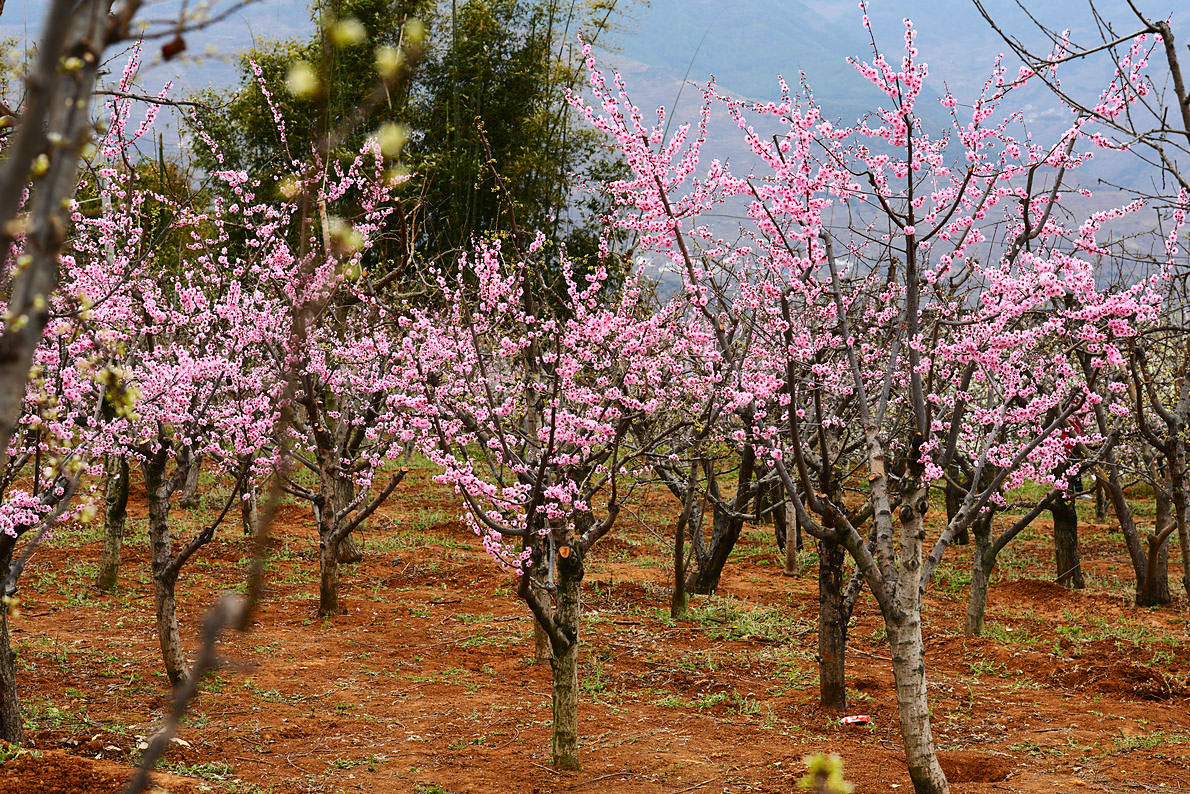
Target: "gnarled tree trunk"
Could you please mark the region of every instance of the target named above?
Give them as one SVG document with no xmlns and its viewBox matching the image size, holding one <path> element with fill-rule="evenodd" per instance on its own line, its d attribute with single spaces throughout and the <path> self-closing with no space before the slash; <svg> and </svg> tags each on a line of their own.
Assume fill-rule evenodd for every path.
<svg viewBox="0 0 1190 794">
<path fill-rule="evenodd" d="M 130 483 L 130 469 L 126 457 L 113 455 L 107 461 L 107 476 L 105 502 L 104 545 L 96 581 L 96 588 L 107 592 L 114 588 L 117 581 L 118 570 L 126 521 L 126 512 Z"/>
<path fill-rule="evenodd" d="M 750 446 L 744 446 L 737 475 L 736 492 L 730 503 L 730 509 L 714 501 L 712 519 L 712 535 L 709 546 L 704 546 L 702 532 L 702 515 L 695 509 L 690 518 L 691 538 L 694 542 L 695 549 L 693 570 L 688 573 L 686 580 L 686 590 L 695 594 L 712 594 L 716 592 L 725 565 L 738 540 L 745 522 L 744 513 L 749 502 L 754 482 L 753 474 L 756 461 L 755 450 Z M 708 478 L 708 487 L 714 487 L 713 478 Z"/>
<path fill-rule="evenodd" d="M 777 530 L 784 530 L 778 537 L 778 544 L 783 552 L 783 574 L 787 576 L 795 576 L 798 571 L 799 563 L 798 554 L 802 546 L 802 536 L 800 522 L 797 517 L 795 509 L 791 502 L 787 502 L 783 511 L 784 517 L 783 525 L 778 525 Z"/>
<path fill-rule="evenodd" d="M 845 669 L 846 630 L 849 617 L 844 604 L 844 574 L 845 550 L 840 544 L 827 540 L 819 540 L 819 603 L 818 648 L 820 688 L 820 702 L 824 708 L 840 712 L 846 710 Z"/>
<path fill-rule="evenodd" d="M 166 674 L 172 684 L 178 683 L 186 676 L 186 664 L 181 642 L 176 610 L 175 588 L 177 576 L 169 569 L 172 558 L 172 545 L 169 526 L 170 485 L 165 476 L 168 454 L 163 447 L 144 459 L 143 466 L 149 510 L 149 534 L 152 563 L 156 623 Z"/>
<path fill-rule="evenodd" d="M 991 574 L 995 564 L 991 534 L 991 515 L 980 517 L 973 522 L 971 533 L 975 539 L 972 557 L 972 573 L 964 631 L 967 636 L 981 636 L 984 624 L 987 598 Z"/>
<path fill-rule="evenodd" d="M 928 507 L 928 492 L 907 482 L 900 512 L 902 524 L 899 575 L 891 605 L 884 616 L 890 647 L 897 698 L 899 719 L 907 764 L 916 794 L 949 794 L 949 786 L 937 758 L 931 727 L 924 663 L 924 643 L 921 630 L 920 583 L 925 511 Z"/>
<path fill-rule="evenodd" d="M 552 760 L 555 768 L 566 770 L 581 770 L 578 749 L 578 635 L 580 615 L 580 589 L 583 572 L 582 553 L 576 549 L 566 557 L 558 557 L 557 607 L 555 614 L 555 621 L 569 640 L 566 644 L 553 641 L 551 664 L 553 674 L 552 693 L 553 732 L 551 742 Z"/>
<path fill-rule="evenodd" d="M 201 472 L 202 456 L 197 454 L 191 461 L 178 497 L 178 505 L 183 508 L 190 508 L 196 503 L 198 495 L 199 476 Z"/>
<path fill-rule="evenodd" d="M 1085 581 L 1081 567 L 1078 542 L 1077 514 L 1075 498 L 1076 494 L 1076 484 L 1071 483 L 1064 497 L 1053 500 L 1050 509 L 1053 521 L 1053 529 L 1057 583 L 1075 589 L 1085 588 Z"/>
<path fill-rule="evenodd" d="M 18 745 L 23 743 L 23 729 L 17 684 L 15 652 L 12 650 L 9 623 L 9 606 L 6 598 L 4 603 L 0 603 L 0 739 Z M 8 539 L 0 540 L 0 576 L 7 579 L 11 564 L 12 543 Z"/>
<path fill-rule="evenodd" d="M 241 522 L 244 537 L 254 537 L 259 519 L 258 512 L 258 490 L 256 486 L 250 483 L 246 483 L 241 497 Z"/>
<path fill-rule="evenodd" d="M 1138 606 L 1151 606 L 1168 604 L 1171 600 L 1168 583 L 1168 572 L 1167 568 L 1169 532 L 1157 527 L 1148 539 L 1147 550 L 1143 544 L 1119 477 L 1118 468 L 1110 455 L 1106 459 L 1108 475 L 1103 481 L 1108 493 L 1129 553 L 1136 580 L 1136 596 L 1135 601 Z"/>
</svg>

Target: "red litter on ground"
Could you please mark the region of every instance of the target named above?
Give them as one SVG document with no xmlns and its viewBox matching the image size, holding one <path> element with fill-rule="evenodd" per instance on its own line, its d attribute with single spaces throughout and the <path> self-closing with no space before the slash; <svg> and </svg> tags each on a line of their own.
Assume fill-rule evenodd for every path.
<svg viewBox="0 0 1190 794">
<path fill-rule="evenodd" d="M 870 715 L 863 714 L 865 715 L 857 715 L 847 716 L 840 719 L 840 723 L 844 725 L 864 725 L 869 724 L 871 720 Z"/>
</svg>

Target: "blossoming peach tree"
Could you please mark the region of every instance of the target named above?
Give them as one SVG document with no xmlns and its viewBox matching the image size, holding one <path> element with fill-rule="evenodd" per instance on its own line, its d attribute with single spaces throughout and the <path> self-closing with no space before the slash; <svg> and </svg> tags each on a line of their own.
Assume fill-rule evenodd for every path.
<svg viewBox="0 0 1190 794">
<path fill-rule="evenodd" d="M 797 95 L 782 81 L 779 101 L 755 104 L 722 96 L 711 83 L 704 95 L 736 121 L 755 160 L 747 172 L 715 160 L 700 173 L 697 166 L 707 123 L 688 144 L 688 125 L 667 141 L 663 114 L 652 124 L 631 103 L 622 77 L 607 78 L 588 58 L 593 103 L 574 97 L 574 105 L 618 144 L 633 175 L 608 187 L 622 209 L 615 222 L 639 233 L 642 247 L 666 256 L 685 279 L 685 296 L 696 314 L 716 299 L 753 320 L 751 383 L 723 385 L 752 394 L 754 429 L 808 532 L 846 549 L 878 604 L 889 637 L 900 724 L 910 775 L 918 792 L 946 792 L 948 785 L 936 757 L 929 719 L 921 604 L 934 570 L 951 542 L 1025 480 L 1051 483 L 1054 491 L 1065 490 L 1072 470 L 1060 430 L 1101 398 L 1095 384 L 1123 366 L 1122 347 L 1158 315 L 1160 295 L 1151 279 L 1117 290 L 1099 289 L 1095 276 L 1096 236 L 1106 223 L 1142 209 L 1138 203 L 1094 213 L 1076 227 L 1058 207 L 1065 175 L 1111 145 L 1095 129 L 1096 118 L 1118 115 L 1148 91 L 1144 70 L 1152 40 L 1138 36 L 1092 114 L 1072 115 L 1070 127 L 1051 144 L 1041 145 L 1020 131 L 1021 115 L 1004 111 L 1005 96 L 1039 75 L 1027 69 L 1010 78 L 999 62 L 973 104 L 963 109 L 949 91 L 939 100 L 951 122 L 934 133 L 920 110 L 928 69 L 918 58 L 913 27 L 906 19 L 901 63 L 889 63 L 872 39 L 872 58 L 852 64 L 886 101 L 852 125 L 835 125 L 805 87 Z M 927 546 L 929 497 L 959 455 L 969 469 L 957 511 Z M 709 213 L 726 202 L 743 202 L 751 223 L 731 238 L 717 234 Z M 859 461 L 838 454 L 836 427 L 852 421 L 863 431 Z M 973 580 L 973 601 L 986 594 L 987 566 Z M 862 495 L 864 507 L 848 509 L 842 487 Z M 1036 513 L 1006 531 L 1010 540 Z"/>
<path fill-rule="evenodd" d="M 601 266 L 580 279 L 563 255 L 559 263 L 562 287 L 555 293 L 544 278 L 541 236 L 509 257 L 502 243 L 483 244 L 460 265 L 457 278 L 436 277 L 437 308 L 418 308 L 404 321 L 407 357 L 404 374 L 417 389 L 414 418 L 425 454 L 443 470 L 437 479 L 454 487 L 466 506 L 465 518 L 495 562 L 518 576 L 517 593 L 549 636 L 553 677 L 553 760 L 559 768 L 579 768 L 577 715 L 580 590 L 588 554 L 614 528 L 622 503 L 635 488 L 647 454 L 661 446 L 687 419 L 661 425 L 644 421 L 665 412 L 680 418 L 671 400 L 692 390 L 688 370 L 679 363 L 693 343 L 681 334 L 674 307 L 655 308 L 633 277 L 617 292 L 606 289 L 607 273 Z"/>
</svg>

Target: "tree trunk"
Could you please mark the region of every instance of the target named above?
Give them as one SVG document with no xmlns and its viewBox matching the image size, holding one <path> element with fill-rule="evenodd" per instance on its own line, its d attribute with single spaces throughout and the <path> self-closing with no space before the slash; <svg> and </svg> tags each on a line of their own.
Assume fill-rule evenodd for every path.
<svg viewBox="0 0 1190 794">
<path fill-rule="evenodd" d="M 154 578 L 154 590 L 157 627 L 166 674 L 172 684 L 177 684 L 185 678 L 187 671 L 186 661 L 183 653 L 176 608 L 175 589 L 175 581 L 170 577 Z"/>
<path fill-rule="evenodd" d="M 688 593 L 704 595 L 714 594 L 717 590 L 722 572 L 742 530 L 744 521 L 732 517 L 722 508 L 715 506 L 712 516 L 712 538 L 708 556 L 704 559 L 695 554 L 693 570 L 687 573 L 685 588 Z"/>
<path fill-rule="evenodd" d="M 340 530 L 344 523 L 351 521 L 353 512 L 348 511 L 355 496 L 354 484 L 345 472 L 341 472 L 332 464 L 327 464 L 323 470 L 320 492 L 324 497 L 321 503 L 316 502 L 314 506 L 318 524 L 320 543 L 320 597 L 318 614 L 324 617 L 340 613 L 339 591 L 341 564 L 358 561 L 363 555 L 352 540 L 354 529 L 343 535 Z"/>
<path fill-rule="evenodd" d="M 363 552 L 355 542 L 355 532 L 353 529 L 338 545 L 339 563 L 352 563 L 360 561 L 363 556 Z"/>
<path fill-rule="evenodd" d="M 334 509 L 336 513 L 350 506 L 355 496 L 355 486 L 349 475 L 341 472 L 335 481 L 334 490 Z M 340 563 L 353 563 L 362 559 L 363 553 L 355 542 L 356 530 L 362 530 L 362 524 L 338 542 L 338 559 Z"/>
<path fill-rule="evenodd" d="M 241 499 L 241 516 L 242 530 L 245 537 L 251 537 L 255 535 L 258 519 L 258 490 L 253 484 L 246 484 Z"/>
<path fill-rule="evenodd" d="M 847 618 L 844 605 L 844 573 L 845 551 L 842 545 L 826 540 L 819 540 L 819 597 L 818 652 L 820 687 L 820 700 L 823 708 L 840 712 L 846 710 L 845 671 L 845 643 Z"/>
<path fill-rule="evenodd" d="M 947 479 L 944 489 L 946 512 L 948 524 L 961 509 L 965 495 L 963 491 Z M 970 541 L 968 530 L 964 530 L 955 536 L 953 543 L 957 545 L 968 545 Z M 962 477 L 960 468 L 956 465 L 951 467 L 951 477 L 957 479 Z"/>
<path fill-rule="evenodd" d="M 558 560 L 557 606 L 555 619 L 561 630 L 571 640 L 565 645 L 553 641 L 551 665 L 553 674 L 552 701 L 553 732 L 551 744 L 552 758 L 555 768 L 565 770 L 581 770 L 578 752 L 578 632 L 580 616 L 580 588 L 583 571 L 582 552 L 575 548 L 575 553 Z"/>
<path fill-rule="evenodd" d="M 1186 454 L 1184 442 L 1179 440 L 1175 445 L 1175 458 L 1170 467 L 1170 482 L 1173 506 L 1182 561 L 1183 573 L 1182 579 L 1184 590 L 1190 597 L 1190 522 L 1190 507 L 1187 503 L 1190 498 L 1186 484 Z"/>
<path fill-rule="evenodd" d="M 995 560 L 992 554 L 991 529 L 991 522 L 982 516 L 973 523 L 972 531 L 975 541 L 972 556 L 972 574 L 964 633 L 969 636 L 981 636 L 984 623 L 987 598 L 991 573 L 994 567 Z"/>
<path fill-rule="evenodd" d="M 23 743 L 23 729 L 17 685 L 16 664 L 15 653 L 12 648 L 9 625 L 9 603 L 2 603 L 0 607 L 0 739 L 18 745 Z M 0 554 L 0 576 L 7 579 L 11 563 L 11 545 L 6 543 L 7 550 Z"/>
<path fill-rule="evenodd" d="M 130 483 L 130 472 L 127 459 L 122 456 L 110 456 L 107 462 L 107 475 L 105 504 L 104 545 L 96 581 L 96 588 L 105 591 L 111 591 L 116 585 L 126 519 L 126 512 Z"/>
<path fill-rule="evenodd" d="M 1138 606 L 1151 606 L 1169 603 L 1171 599 L 1168 587 L 1167 561 L 1168 557 L 1168 539 L 1164 538 L 1157 544 L 1159 532 L 1155 531 L 1149 539 L 1147 554 L 1142 542 L 1130 507 L 1119 478 L 1118 467 L 1110 453 L 1107 457 L 1108 475 L 1104 483 L 1125 541 L 1136 580 L 1136 596 L 1135 601 Z"/>
<path fill-rule="evenodd" d="M 190 508 L 196 503 L 198 495 L 199 476 L 201 471 L 202 455 L 196 455 L 192 459 L 178 498 L 178 503 L 181 508 Z"/>
<path fill-rule="evenodd" d="M 747 444 L 743 450 L 736 480 L 736 492 L 730 503 L 730 510 L 724 508 L 717 502 L 713 503 L 712 536 L 709 552 L 706 556 L 696 553 L 694 557 L 694 570 L 687 573 L 686 590 L 691 593 L 704 595 L 716 593 L 722 572 L 743 528 L 744 519 L 740 517 L 746 509 L 749 502 L 748 495 L 754 484 L 753 474 L 756 461 L 755 448 Z M 707 486 L 709 490 L 717 488 L 712 477 Z M 701 533 L 701 520 L 692 525 Z M 691 516 L 692 523 L 696 516 Z"/>
<path fill-rule="evenodd" d="M 676 620 L 685 620 L 688 616 L 689 595 L 685 586 L 685 538 L 688 521 L 688 514 L 687 505 L 683 505 L 683 512 L 676 525 L 673 552 L 673 591 L 671 599 L 671 619 Z"/>
<path fill-rule="evenodd" d="M 149 530 L 154 588 L 154 601 L 157 629 L 166 673 L 171 683 L 176 684 L 186 676 L 186 664 L 182 648 L 176 612 L 175 579 L 168 569 L 172 559 L 172 544 L 169 527 L 170 494 L 165 475 L 168 456 L 162 448 L 146 459 L 143 465 L 149 509 Z"/>
<path fill-rule="evenodd" d="M 1146 556 L 1144 574 L 1137 586 L 1136 605 L 1141 606 L 1155 606 L 1169 604 L 1172 599 L 1169 587 L 1168 572 L 1169 546 L 1168 538 L 1159 538 L 1159 532 L 1155 531 L 1148 539 L 1148 551 Z"/>
<path fill-rule="evenodd" d="M 542 665 L 550 662 L 552 657 L 552 650 L 549 635 L 536 618 L 533 620 L 534 630 L 534 665 Z"/>
<path fill-rule="evenodd" d="M 1095 504 L 1095 515 L 1097 523 L 1106 521 L 1107 513 L 1107 496 L 1106 489 L 1102 483 L 1096 477 L 1094 490 Z"/>
<path fill-rule="evenodd" d="M 787 576 L 793 576 L 797 574 L 799 565 L 798 554 L 800 550 L 800 523 L 796 515 L 796 510 L 791 501 L 786 503 L 784 510 L 786 532 L 784 546 L 784 562 L 783 573 Z"/>
<path fill-rule="evenodd" d="M 893 588 L 891 600 L 883 611 L 888 636 L 897 695 L 899 721 L 908 769 L 917 794 L 949 794 L 948 784 L 938 761 L 931 729 L 924 663 L 924 645 L 921 627 L 921 609 L 924 586 L 922 580 L 922 542 L 925 536 L 925 517 L 929 506 L 928 489 L 919 485 L 921 474 L 911 472 L 916 463 L 912 463 L 902 482 L 902 503 L 900 509 L 900 554 L 897 563 L 897 581 Z M 910 452 L 912 462 L 918 456 Z"/>
<path fill-rule="evenodd" d="M 340 544 L 333 542 L 333 533 L 329 531 L 320 534 L 320 592 L 318 614 L 321 618 L 336 615 L 340 613 L 339 594 L 340 572 Z"/>
<path fill-rule="evenodd" d="M 1078 543 L 1077 513 L 1075 499 L 1075 485 L 1071 483 L 1065 496 L 1054 500 L 1050 509 L 1053 521 L 1053 532 L 1055 548 L 1056 576 L 1057 583 L 1075 589 L 1085 588 L 1085 581 L 1081 567 Z"/>
<path fill-rule="evenodd" d="M 899 718 L 907 763 L 916 794 L 949 794 L 948 784 L 937 759 L 931 728 L 924 667 L 924 645 L 921 632 L 920 613 L 902 616 L 899 620 L 886 620 L 896 686 Z"/>
</svg>

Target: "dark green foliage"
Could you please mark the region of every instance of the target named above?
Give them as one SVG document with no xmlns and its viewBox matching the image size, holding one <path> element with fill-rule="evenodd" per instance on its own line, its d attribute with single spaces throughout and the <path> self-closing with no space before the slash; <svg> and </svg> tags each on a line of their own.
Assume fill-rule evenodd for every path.
<svg viewBox="0 0 1190 794">
<path fill-rule="evenodd" d="M 308 41 L 267 42 L 247 53 L 239 65 L 240 83 L 225 94 L 206 89 L 197 98 L 212 109 L 200 114 L 200 122 L 225 157 L 224 167 L 245 168 L 254 176 L 274 175 L 286 168 L 290 159 L 307 160 L 315 144 L 323 138 L 326 131 L 363 104 L 376 85 L 375 51 L 378 46 L 399 46 L 403 23 L 410 18 L 424 18 L 433 10 L 431 0 L 340 0 L 323 9 L 319 4 L 312 8 L 313 18 L 319 31 L 335 20 L 353 18 L 363 24 L 368 39 L 360 45 L 333 47 L 321 32 Z M 407 119 L 407 80 L 398 92 L 392 93 L 343 139 L 336 156 L 348 156 L 359 151 L 362 142 L 384 122 Z M 284 88 L 291 65 L 300 60 L 316 65 L 323 89 L 312 96 L 297 98 Z M 285 124 L 284 142 L 261 88 L 262 81 Z M 212 168 L 215 164 L 204 147 L 198 146 L 195 153 L 201 165 Z M 258 79 L 250 64 L 254 61 L 262 73 Z"/>
<path fill-rule="evenodd" d="M 360 108 L 376 84 L 375 47 L 400 45 L 401 25 L 414 16 L 426 25 L 428 36 L 416 69 L 351 132 L 332 156 L 348 156 L 383 123 L 395 121 L 409 125 L 411 137 L 401 164 L 414 174 L 404 193 L 412 210 L 402 215 L 401 249 L 380 255 L 383 260 L 412 255 L 418 263 L 452 264 L 470 240 L 546 232 L 553 253 L 565 245 L 582 270 L 598 251 L 600 218 L 608 209 L 578 186 L 582 179 L 617 176 L 621 168 L 591 130 L 576 122 L 564 95 L 586 78 L 575 40 L 580 29 L 594 37 L 609 23 L 615 4 L 574 0 L 466 0 L 458 3 L 427 0 L 343 0 L 312 11 L 321 32 L 336 19 L 358 18 L 369 35 L 365 44 L 335 48 L 322 32 L 308 40 L 267 43 L 250 53 L 286 124 L 287 150 L 247 57 L 241 65 L 239 84 L 223 97 L 208 91 L 201 99 L 215 109 L 201 116 L 202 125 L 223 152 L 226 167 L 243 168 L 268 182 L 283 171 L 291 154 L 304 160 L 324 134 Z M 296 60 L 314 64 L 322 87 L 318 94 L 298 99 L 285 90 L 286 74 Z M 198 151 L 201 164 L 210 169 L 215 161 Z"/>
</svg>

